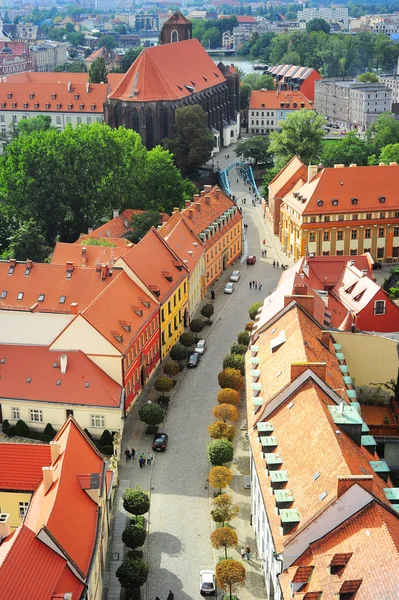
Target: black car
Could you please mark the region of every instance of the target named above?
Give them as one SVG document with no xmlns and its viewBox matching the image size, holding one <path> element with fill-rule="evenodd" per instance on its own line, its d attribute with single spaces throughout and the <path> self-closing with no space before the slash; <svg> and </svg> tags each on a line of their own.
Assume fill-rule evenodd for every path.
<svg viewBox="0 0 399 600">
<path fill-rule="evenodd" d="M 372 266 L 372 270 L 381 270 L 382 268 L 382 263 L 378 262 L 374 262 Z"/>
<path fill-rule="evenodd" d="M 191 354 L 189 358 L 187 363 L 187 367 L 191 367 L 192 368 L 197 367 L 200 361 L 201 356 L 199 353 L 195 352 L 192 354 Z"/>
<path fill-rule="evenodd" d="M 168 439 L 168 434 L 164 433 L 159 433 L 155 435 L 153 440 L 152 447 L 154 451 L 160 451 L 162 452 L 166 450 L 166 447 Z"/>
</svg>

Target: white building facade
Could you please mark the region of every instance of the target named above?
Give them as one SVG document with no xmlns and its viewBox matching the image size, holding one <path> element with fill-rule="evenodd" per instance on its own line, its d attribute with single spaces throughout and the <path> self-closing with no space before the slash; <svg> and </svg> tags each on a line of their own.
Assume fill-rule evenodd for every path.
<svg viewBox="0 0 399 600">
<path fill-rule="evenodd" d="M 346 29 L 348 28 L 348 8 L 340 7 L 332 7 L 328 8 L 305 8 L 297 12 L 297 21 L 303 21 L 307 23 L 312 20 L 321 18 L 322 19 L 329 23 L 337 22 L 338 23 L 342 23 L 343 28 Z"/>
</svg>

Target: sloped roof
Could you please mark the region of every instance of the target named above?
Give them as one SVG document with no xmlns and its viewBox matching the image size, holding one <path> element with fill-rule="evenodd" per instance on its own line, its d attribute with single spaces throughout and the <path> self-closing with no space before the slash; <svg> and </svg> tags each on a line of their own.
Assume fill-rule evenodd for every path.
<svg viewBox="0 0 399 600">
<path fill-rule="evenodd" d="M 307 175 L 307 168 L 296 154 L 273 179 L 269 184 L 269 189 L 274 195 L 279 197 L 288 193 L 288 192 L 296 182 Z M 285 186 L 289 186 L 288 190 Z"/>
<path fill-rule="evenodd" d="M 42 478 L 42 467 L 49 465 L 51 461 L 50 446 L 43 444 L 36 444 L 0 443 L 0 490 L 25 491 L 34 491 Z"/>
<path fill-rule="evenodd" d="M 272 67 L 268 69 L 268 73 L 280 79 L 291 78 L 298 79 L 302 81 L 308 78 L 316 69 L 287 64 L 280 64 Z"/>
<path fill-rule="evenodd" d="M 122 213 L 87 234 L 80 237 L 75 243 L 80 243 L 86 239 L 94 238 L 95 239 L 105 239 L 109 240 L 123 237 L 132 230 L 129 225 L 131 218 L 135 215 L 141 215 L 147 211 L 136 209 L 125 209 Z M 166 222 L 169 217 L 166 213 L 162 213 L 162 222 Z M 127 245 L 131 244 L 127 239 L 126 244 Z"/>
<path fill-rule="evenodd" d="M 347 309 L 355 314 L 363 310 L 373 299 L 377 293 L 381 290 L 380 286 L 367 276 L 363 276 L 363 273 L 353 265 L 347 263 L 344 267 L 332 291 L 332 292 Z"/>
<path fill-rule="evenodd" d="M 313 110 L 313 106 L 302 92 L 298 91 L 285 91 L 277 92 L 273 90 L 255 90 L 251 92 L 249 109 L 261 110 L 265 110 L 269 109 L 274 110 L 289 110 L 293 111 L 305 108 L 309 110 Z"/>
<path fill-rule="evenodd" d="M 185 24 L 189 24 L 192 22 L 186 18 L 180 11 L 176 11 L 170 18 L 166 20 L 164 24 L 171 25 Z"/>
<path fill-rule="evenodd" d="M 36 346 L 10 345 L 0 344 L 0 357 L 6 361 L 0 364 L 0 396 L 5 398 L 49 402 L 53 403 L 70 404 L 119 408 L 121 403 L 121 386 L 104 372 L 81 351 L 70 351 L 60 352 L 50 351 L 46 346 Z M 60 364 L 60 354 L 65 354 L 67 358 L 67 367 L 65 375 L 61 373 Z M 58 366 L 54 367 L 55 362 Z"/>
<path fill-rule="evenodd" d="M 199 92 L 226 81 L 221 72 L 201 44 L 198 39 L 189 39 L 181 42 L 156 46 L 144 49 L 117 86 L 109 96 L 109 99 L 117 99 L 134 102 L 170 100 L 175 100 L 188 97 L 194 92 Z"/>
<path fill-rule="evenodd" d="M 107 246 L 98 246 L 61 242 L 57 242 L 51 259 L 51 264 L 65 265 L 69 260 L 78 266 L 94 268 L 101 264 L 109 264 L 111 267 L 121 255 L 122 257 L 133 245 L 126 240 L 127 244 L 119 247 Z"/>
<path fill-rule="evenodd" d="M 20 72 L 22 73 L 7 74 L 7 81 L 13 84 L 16 83 L 30 83 L 65 84 L 65 87 L 68 82 L 74 84 L 80 84 L 88 82 L 88 73 L 78 73 L 56 72 Z"/>
<path fill-rule="evenodd" d="M 203 245 L 199 238 L 192 232 L 186 223 L 181 217 L 180 213 L 176 212 L 171 217 L 168 222 L 158 230 L 160 235 L 166 240 L 168 244 L 177 255 L 186 265 L 190 273 L 194 271 L 203 253 Z"/>
</svg>

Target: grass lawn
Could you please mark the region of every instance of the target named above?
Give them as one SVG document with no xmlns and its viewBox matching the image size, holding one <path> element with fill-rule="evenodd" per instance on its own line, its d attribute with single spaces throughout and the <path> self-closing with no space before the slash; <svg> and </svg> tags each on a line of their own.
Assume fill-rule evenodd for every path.
<svg viewBox="0 0 399 600">
<path fill-rule="evenodd" d="M 341 142 L 342 141 L 342 137 L 341 139 L 324 139 L 323 138 L 322 143 L 325 149 L 332 146 L 332 145 L 336 145 L 336 144 Z"/>
</svg>

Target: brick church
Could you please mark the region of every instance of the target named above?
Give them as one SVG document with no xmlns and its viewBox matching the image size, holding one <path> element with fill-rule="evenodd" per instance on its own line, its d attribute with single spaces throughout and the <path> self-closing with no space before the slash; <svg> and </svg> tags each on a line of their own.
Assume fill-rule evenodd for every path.
<svg viewBox="0 0 399 600">
<path fill-rule="evenodd" d="M 176 13 L 164 23 L 161 34 L 161 44 L 144 50 L 109 95 L 105 104 L 105 120 L 112 127 L 124 126 L 138 132 L 147 148 L 154 148 L 162 139 L 174 136 L 175 110 L 190 105 L 201 105 L 207 117 L 208 125 L 214 136 L 215 149 L 228 146 L 238 140 L 239 130 L 239 77 L 234 68 L 224 65 L 221 61 L 217 66 L 197 39 L 192 39 L 192 24 L 180 12 Z"/>
</svg>

